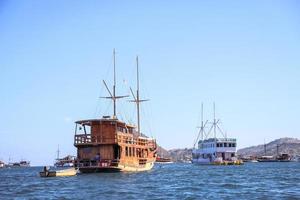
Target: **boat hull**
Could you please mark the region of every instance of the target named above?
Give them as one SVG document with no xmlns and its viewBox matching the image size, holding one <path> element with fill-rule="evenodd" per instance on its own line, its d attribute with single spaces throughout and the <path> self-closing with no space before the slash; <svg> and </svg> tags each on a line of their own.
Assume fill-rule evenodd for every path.
<svg viewBox="0 0 300 200">
<path fill-rule="evenodd" d="M 105 167 L 99 166 L 95 166 L 79 167 L 80 172 L 83 173 L 97 173 L 114 172 L 136 172 L 147 171 L 152 169 L 154 165 L 154 162 L 149 162 L 142 166 L 134 166 L 118 164 L 118 166 L 103 166 Z"/>
<path fill-rule="evenodd" d="M 201 160 L 197 160 L 195 158 L 192 162 L 193 164 L 202 165 L 242 165 L 243 163 L 243 161 L 242 160 L 230 161 L 212 161 L 203 159 Z"/>
<path fill-rule="evenodd" d="M 71 168 L 71 169 L 62 170 L 54 171 L 43 171 L 39 173 L 41 177 L 60 177 L 71 176 L 75 176 L 77 174 L 77 170 L 75 168 Z"/>
</svg>

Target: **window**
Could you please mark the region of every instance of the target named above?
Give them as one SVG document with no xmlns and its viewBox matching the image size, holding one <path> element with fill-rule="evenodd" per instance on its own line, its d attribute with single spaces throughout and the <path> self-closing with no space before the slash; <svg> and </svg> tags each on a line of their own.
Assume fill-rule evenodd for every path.
<svg viewBox="0 0 300 200">
<path fill-rule="evenodd" d="M 232 147 L 236 147 L 236 144 L 234 143 L 233 142 Z"/>
<path fill-rule="evenodd" d="M 218 142 L 217 145 L 218 148 L 220 146 Z"/>
<path fill-rule="evenodd" d="M 223 147 L 223 143 L 218 144 L 221 146 L 219 147 Z"/>
<path fill-rule="evenodd" d="M 227 143 L 224 143 L 224 147 L 227 147 Z"/>
<path fill-rule="evenodd" d="M 228 144 L 230 148 L 232 145 L 230 142 L 229 144 Z"/>
<path fill-rule="evenodd" d="M 125 147 L 125 153 L 127 157 L 128 155 L 128 147 Z"/>
<path fill-rule="evenodd" d="M 132 149 L 133 148 L 129 147 L 129 155 L 131 158 L 132 155 L 132 151 L 131 153 Z"/>
<path fill-rule="evenodd" d="M 132 151 L 134 158 L 135 156 L 135 148 L 133 146 L 133 153 Z"/>
</svg>

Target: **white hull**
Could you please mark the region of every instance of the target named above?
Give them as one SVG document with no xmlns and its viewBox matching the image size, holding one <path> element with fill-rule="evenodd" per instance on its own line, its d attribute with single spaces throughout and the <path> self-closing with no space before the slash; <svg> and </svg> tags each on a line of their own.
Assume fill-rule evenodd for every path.
<svg viewBox="0 0 300 200">
<path fill-rule="evenodd" d="M 210 159 L 194 159 L 193 158 L 192 163 L 201 165 L 205 165 L 212 164 L 212 160 L 211 162 Z"/>
</svg>

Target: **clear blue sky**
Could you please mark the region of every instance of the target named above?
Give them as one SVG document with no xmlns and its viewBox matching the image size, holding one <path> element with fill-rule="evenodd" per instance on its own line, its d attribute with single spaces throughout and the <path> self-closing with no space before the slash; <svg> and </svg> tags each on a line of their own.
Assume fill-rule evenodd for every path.
<svg viewBox="0 0 300 200">
<path fill-rule="evenodd" d="M 212 119 L 212 105 L 215 100 L 217 107 L 217 114 L 229 136 L 238 138 L 238 148 L 263 143 L 281 137 L 299 137 L 300 111 L 300 5 L 299 1 L 169 1 L 33 1 L 11 1 L 1 0 L 0 5 L 0 67 L 1 71 L 0 86 L 1 97 L 0 106 L 1 113 L 0 118 L 0 159 L 7 161 L 10 156 L 15 162 L 22 158 L 30 160 L 33 165 L 51 164 L 55 157 L 55 152 L 59 143 L 62 154 L 76 154 L 73 146 L 74 120 L 99 117 L 111 113 L 111 103 L 98 97 L 107 95 L 101 82 L 105 78 L 111 86 L 112 68 L 112 48 L 117 49 L 118 94 L 129 94 L 128 86 L 135 86 L 135 56 L 140 55 L 141 79 L 141 95 L 152 100 L 143 104 L 142 119 L 142 128 L 143 132 L 156 138 L 159 144 L 168 149 L 173 148 L 191 147 L 197 135 L 196 127 L 199 123 L 201 102 L 204 102 L 206 119 Z M 119 118 L 128 121 L 135 121 L 134 107 L 125 100 L 118 105 Z"/>
</svg>

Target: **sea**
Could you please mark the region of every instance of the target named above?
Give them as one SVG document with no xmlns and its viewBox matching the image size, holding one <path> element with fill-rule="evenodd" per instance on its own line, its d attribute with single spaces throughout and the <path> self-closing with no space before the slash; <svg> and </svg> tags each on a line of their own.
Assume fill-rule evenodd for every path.
<svg viewBox="0 0 300 200">
<path fill-rule="evenodd" d="M 211 199 L 300 199 L 300 162 L 288 162 L 286 163 L 246 163 L 240 166 L 202 166 L 184 163 L 164 164 L 156 164 L 152 170 L 146 172 L 130 173 L 107 173 L 81 174 L 71 177 L 61 177 L 43 178 L 39 177 L 38 172 L 42 170 L 42 167 L 0 169 L 0 199 L 130 199 Z"/>
</svg>

